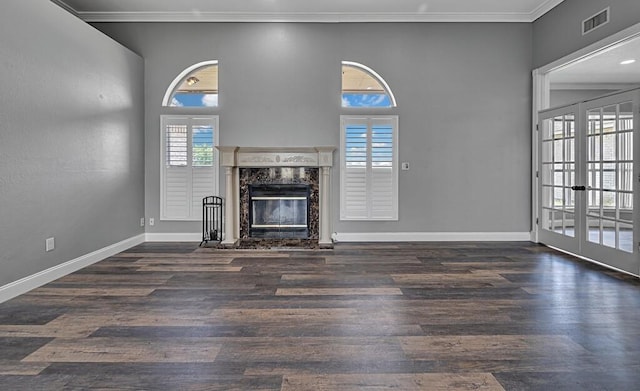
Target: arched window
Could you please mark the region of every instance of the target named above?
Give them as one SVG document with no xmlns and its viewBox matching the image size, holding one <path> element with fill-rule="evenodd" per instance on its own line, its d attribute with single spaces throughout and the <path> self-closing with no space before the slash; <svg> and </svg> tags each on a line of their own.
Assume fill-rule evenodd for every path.
<svg viewBox="0 0 640 391">
<path fill-rule="evenodd" d="M 388 85 L 383 78 L 370 68 L 360 63 L 348 61 L 342 61 L 342 107 L 396 107 L 396 101 L 394 96 Z"/>
<path fill-rule="evenodd" d="M 340 220 L 398 220 L 398 115 L 373 115 L 362 113 L 341 115 L 341 155 Z M 342 108 L 387 108 L 396 107 L 396 100 L 387 83 L 372 69 L 356 62 L 342 61 Z"/>
<path fill-rule="evenodd" d="M 165 107 L 218 107 L 218 60 L 211 60 L 195 64 L 187 68 L 173 80 L 166 92 L 162 104 Z"/>
<path fill-rule="evenodd" d="M 160 161 L 161 176 L 160 197 L 161 203 L 160 220 L 171 220 L 194 221 L 201 219 L 201 208 L 203 196 L 218 195 L 218 156 L 215 148 L 218 144 L 219 136 L 218 116 L 206 111 L 177 116 L 175 110 L 165 110 L 161 118 L 161 145 L 162 153 Z M 209 108 L 218 106 L 218 60 L 209 60 L 192 65 L 181 72 L 171 83 L 165 93 L 162 103 L 163 107 Z"/>
</svg>

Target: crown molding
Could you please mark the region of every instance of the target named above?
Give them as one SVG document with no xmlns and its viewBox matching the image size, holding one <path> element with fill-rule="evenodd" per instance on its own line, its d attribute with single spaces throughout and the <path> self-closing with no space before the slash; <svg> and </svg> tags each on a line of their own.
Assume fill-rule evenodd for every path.
<svg viewBox="0 0 640 391">
<path fill-rule="evenodd" d="M 67 4 L 62 0 L 49 0 L 56 5 L 57 5 L 73 15 L 77 17 L 80 17 L 75 9 Z"/>
<path fill-rule="evenodd" d="M 547 0 L 529 14 L 530 18 L 529 22 L 532 22 L 536 20 L 551 10 L 564 1 L 565 0 Z"/>
<path fill-rule="evenodd" d="M 144 11 L 136 12 L 81 12 L 66 4 L 64 0 L 50 0 L 86 22 L 280 22 L 325 23 L 391 23 L 454 22 L 465 23 L 489 22 L 514 23 L 529 23 L 534 21 L 562 2 L 564 0 L 547 0 L 530 12 L 364 12 L 207 12 L 197 11 L 175 12 L 148 12 Z"/>
<path fill-rule="evenodd" d="M 531 22 L 531 14 L 519 13 L 242 13 L 220 12 L 201 12 L 197 13 L 187 12 L 80 12 L 76 15 L 87 22 L 291 22 L 324 23 L 351 23 L 384 22 L 388 23 L 399 22 Z"/>
</svg>

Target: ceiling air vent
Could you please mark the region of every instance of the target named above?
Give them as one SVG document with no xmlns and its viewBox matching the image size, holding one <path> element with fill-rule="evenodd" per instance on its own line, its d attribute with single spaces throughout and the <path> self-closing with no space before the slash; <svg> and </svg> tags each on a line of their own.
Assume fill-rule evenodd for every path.
<svg viewBox="0 0 640 391">
<path fill-rule="evenodd" d="M 610 9 L 608 6 L 607 8 L 589 18 L 585 19 L 582 23 L 582 34 L 584 35 L 605 24 L 609 22 Z"/>
</svg>

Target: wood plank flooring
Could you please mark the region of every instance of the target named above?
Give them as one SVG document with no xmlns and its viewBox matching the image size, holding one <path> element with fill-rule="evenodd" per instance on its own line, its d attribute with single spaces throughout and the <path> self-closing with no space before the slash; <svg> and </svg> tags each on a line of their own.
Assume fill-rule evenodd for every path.
<svg viewBox="0 0 640 391">
<path fill-rule="evenodd" d="M 0 305 L 0 389 L 5 390 L 517 390 L 638 390 L 640 382 L 640 282 L 637 278 L 610 271 L 532 243 L 419 243 L 337 244 L 333 250 L 224 250 L 198 247 L 197 243 L 145 243 Z"/>
</svg>

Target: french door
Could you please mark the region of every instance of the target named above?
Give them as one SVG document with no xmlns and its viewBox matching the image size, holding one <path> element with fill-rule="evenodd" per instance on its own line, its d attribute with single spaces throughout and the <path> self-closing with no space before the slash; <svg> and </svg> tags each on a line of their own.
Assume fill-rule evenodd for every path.
<svg viewBox="0 0 640 391">
<path fill-rule="evenodd" d="M 639 157 L 638 117 L 640 89 L 560 108 L 546 110 L 539 113 L 538 200 L 538 235 L 540 242 L 583 256 L 636 275 L 640 275 L 640 258 L 638 254 L 638 244 L 640 240 L 638 214 L 640 192 L 636 191 L 640 172 Z"/>
</svg>

